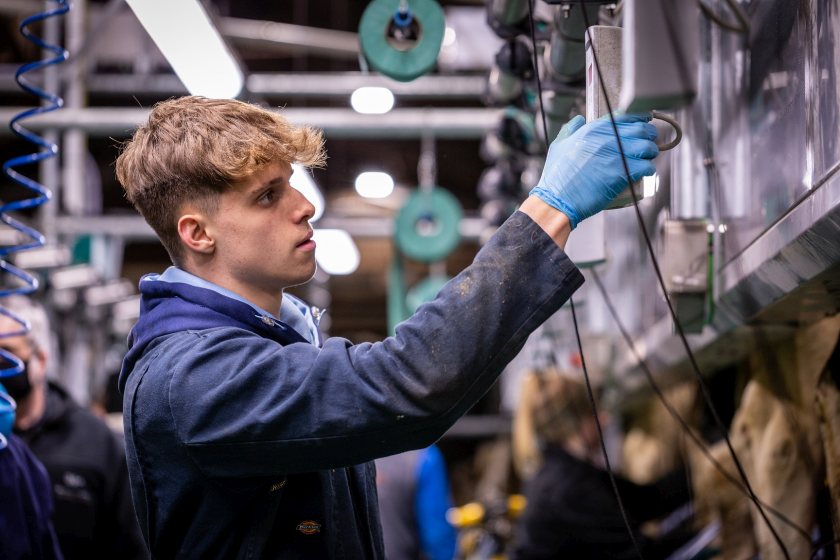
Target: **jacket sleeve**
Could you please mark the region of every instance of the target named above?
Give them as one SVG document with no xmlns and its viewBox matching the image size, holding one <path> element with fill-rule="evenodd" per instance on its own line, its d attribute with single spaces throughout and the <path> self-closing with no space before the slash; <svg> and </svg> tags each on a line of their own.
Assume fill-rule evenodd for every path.
<svg viewBox="0 0 840 560">
<path fill-rule="evenodd" d="M 341 338 L 329 338 L 321 348 L 301 343 L 282 346 L 243 330 L 223 328 L 176 334 L 151 353 L 165 353 L 170 368 L 165 379 L 170 414 L 178 437 L 207 476 L 258 476 L 311 471 L 357 464 L 379 457 L 427 446 L 435 441 L 490 388 L 506 364 L 518 353 L 530 333 L 556 311 L 584 281 L 581 274 L 554 241 L 525 214 L 517 212 L 497 231 L 468 268 L 445 285 L 438 296 L 397 327 L 395 335 L 381 342 L 354 345 Z"/>
</svg>

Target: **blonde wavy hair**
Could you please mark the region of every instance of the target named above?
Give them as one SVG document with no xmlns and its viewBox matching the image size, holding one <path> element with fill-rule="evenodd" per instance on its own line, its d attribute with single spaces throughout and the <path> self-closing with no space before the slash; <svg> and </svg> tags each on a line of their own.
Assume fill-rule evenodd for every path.
<svg viewBox="0 0 840 560">
<path fill-rule="evenodd" d="M 232 186 L 246 179 L 262 167 L 273 162 L 297 163 L 309 167 L 322 167 L 326 160 L 322 132 L 308 127 L 296 127 L 276 112 L 237 100 L 211 99 L 198 96 L 187 96 L 160 102 L 153 107 L 147 121 L 136 130 L 132 138 L 124 143 L 116 162 L 116 175 L 129 200 L 155 231 L 175 264 L 184 256 L 177 230 L 178 219 L 186 203 L 196 204 L 201 211 L 212 213 L 217 209 L 219 195 Z"/>
</svg>

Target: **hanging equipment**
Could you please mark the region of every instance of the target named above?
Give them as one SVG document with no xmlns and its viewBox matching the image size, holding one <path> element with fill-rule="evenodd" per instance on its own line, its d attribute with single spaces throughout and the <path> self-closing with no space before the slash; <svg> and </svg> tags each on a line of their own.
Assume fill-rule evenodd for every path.
<svg viewBox="0 0 840 560">
<path fill-rule="evenodd" d="M 445 32 L 445 20 L 443 10 L 435 0 L 372 0 L 361 17 L 359 29 L 359 39 L 362 53 L 372 68 L 393 79 L 404 82 L 413 80 L 431 70 L 436 63 Z"/>
</svg>

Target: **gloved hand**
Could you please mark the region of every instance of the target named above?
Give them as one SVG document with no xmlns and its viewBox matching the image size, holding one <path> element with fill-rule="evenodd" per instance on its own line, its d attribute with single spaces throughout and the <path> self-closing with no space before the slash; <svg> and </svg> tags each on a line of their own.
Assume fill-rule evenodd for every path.
<svg viewBox="0 0 840 560">
<path fill-rule="evenodd" d="M 609 114 L 586 125 L 583 116 L 577 116 L 565 125 L 550 146 L 540 181 L 530 192 L 567 216 L 573 229 L 581 221 L 604 209 L 616 196 L 628 186 L 624 169 Z M 614 116 L 631 177 L 634 182 L 656 171 L 651 161 L 660 152 L 655 143 L 657 130 L 649 121 L 650 115 L 623 114 Z"/>
</svg>

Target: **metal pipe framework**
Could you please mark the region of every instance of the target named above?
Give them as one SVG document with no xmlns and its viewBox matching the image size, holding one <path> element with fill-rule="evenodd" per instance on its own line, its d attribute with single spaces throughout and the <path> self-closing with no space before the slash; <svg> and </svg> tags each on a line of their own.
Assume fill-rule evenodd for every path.
<svg viewBox="0 0 840 560">
<path fill-rule="evenodd" d="M 503 112 L 497 109 L 479 108 L 443 109 L 397 109 L 383 115 L 365 115 L 357 113 L 351 109 L 325 108 L 290 108 L 279 111 L 293 124 L 304 124 L 322 129 L 328 136 L 351 138 L 419 138 L 425 132 L 433 132 L 437 138 L 450 138 L 470 139 L 480 138 L 500 122 Z M 126 136 L 148 117 L 149 109 L 139 108 L 68 108 L 63 110 L 36 116 L 26 121 L 27 127 L 37 131 L 49 129 L 66 130 L 82 130 L 93 136 Z M 23 108 L 17 107 L 0 108 L 0 122 L 7 122 Z M 0 135 L 12 134 L 7 128 L 0 128 Z"/>
</svg>

